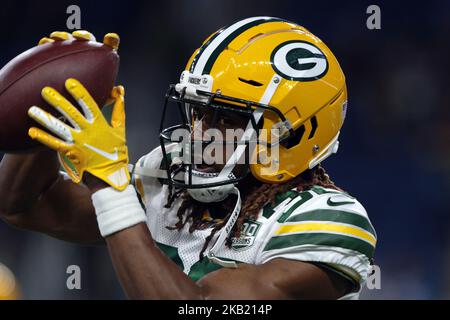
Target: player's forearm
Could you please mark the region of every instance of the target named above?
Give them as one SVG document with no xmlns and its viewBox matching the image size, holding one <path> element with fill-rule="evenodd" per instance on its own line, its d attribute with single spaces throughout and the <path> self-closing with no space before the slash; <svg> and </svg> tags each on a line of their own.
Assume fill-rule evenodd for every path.
<svg viewBox="0 0 450 320">
<path fill-rule="evenodd" d="M 14 213 L 27 211 L 35 202 L 44 191 L 49 188 L 58 176 L 59 164 L 55 150 L 43 149 L 29 154 L 6 154 L 3 158 L 0 164 L 0 212 L 13 214 Z"/>
<path fill-rule="evenodd" d="M 178 266 L 165 255 L 156 247 L 146 223 L 147 217 L 138 199 L 136 191 L 133 186 L 128 185 L 122 192 L 111 187 L 107 187 L 95 177 L 86 180 L 86 184 L 92 192 L 92 201 L 95 211 L 100 232 L 105 239 L 114 265 L 120 281 L 127 295 L 133 299 L 202 299 L 201 288 L 180 270 Z"/>
<path fill-rule="evenodd" d="M 123 230 L 108 237 L 106 239 L 110 254 L 121 284 L 129 298 L 134 299 L 202 299 L 202 293 L 200 287 L 180 270 L 178 266 L 162 253 L 155 244 L 147 227 L 143 222 L 133 227 Z"/>
</svg>

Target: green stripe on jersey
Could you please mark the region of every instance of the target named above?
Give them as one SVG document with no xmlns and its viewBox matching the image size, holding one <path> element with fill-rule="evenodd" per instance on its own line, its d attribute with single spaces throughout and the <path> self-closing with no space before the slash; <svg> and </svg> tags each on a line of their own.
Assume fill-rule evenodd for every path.
<svg viewBox="0 0 450 320">
<path fill-rule="evenodd" d="M 293 234 L 282 236 L 277 236 L 270 239 L 263 251 L 268 251 L 276 249 L 281 249 L 305 245 L 330 246 L 343 248 L 357 251 L 367 256 L 369 259 L 373 257 L 374 249 L 370 244 L 362 240 L 348 236 L 326 233 L 302 233 L 300 234 Z"/>
<path fill-rule="evenodd" d="M 310 192 L 306 191 L 298 194 L 299 195 L 297 196 L 302 198 L 299 200 L 291 207 L 287 211 L 282 214 L 278 220 L 279 223 L 282 223 L 287 220 L 294 210 L 295 210 L 304 203 L 312 198 L 313 198 L 313 196 Z M 291 200 L 294 201 L 295 199 Z"/>
<path fill-rule="evenodd" d="M 316 185 L 310 189 L 319 195 L 324 194 L 342 194 L 348 196 L 350 196 L 349 195 L 343 192 L 336 190 L 331 191 L 324 188 L 320 186 Z"/>
<path fill-rule="evenodd" d="M 198 261 L 194 264 L 191 267 L 188 275 L 193 281 L 197 281 L 207 274 L 214 271 L 222 268 L 222 266 L 218 264 L 212 262 L 206 257 L 202 258 L 204 259 Z M 160 250 L 174 262 L 179 266 L 182 271 L 184 270 L 184 265 L 179 255 L 177 248 L 172 246 L 163 244 L 155 241 Z M 237 263 L 243 263 L 239 261 L 226 258 L 220 257 L 221 260 L 229 261 L 233 261 Z"/>
<path fill-rule="evenodd" d="M 278 193 L 275 197 L 275 202 L 273 205 L 270 203 L 264 206 L 263 209 L 263 216 L 268 219 L 271 217 L 274 212 L 274 208 L 276 207 L 288 198 L 289 198 L 293 199 L 299 195 L 299 192 L 298 192 L 294 190 L 289 190 L 289 191 L 279 194 Z"/>
<path fill-rule="evenodd" d="M 167 256 L 180 267 L 181 270 L 185 269 L 182 261 L 179 255 L 178 250 L 177 248 L 172 246 L 160 243 L 155 241 L 155 242 L 161 251 Z"/>
<path fill-rule="evenodd" d="M 314 221 L 327 221 L 343 223 L 352 225 L 363 229 L 369 232 L 376 237 L 375 231 L 367 218 L 358 214 L 345 211 L 336 210 L 328 209 L 319 209 L 305 212 L 291 217 L 284 222 Z"/>
<path fill-rule="evenodd" d="M 193 281 L 197 281 L 202 278 L 207 274 L 222 268 L 222 266 L 214 263 L 211 263 L 208 258 L 204 257 L 202 260 L 198 261 L 191 267 L 188 275 Z"/>
<path fill-rule="evenodd" d="M 191 267 L 188 275 L 193 281 L 197 281 L 202 278 L 209 273 L 217 270 L 223 268 L 223 266 L 212 262 L 206 257 L 203 257 L 203 259 L 199 261 L 198 261 Z M 221 260 L 228 261 L 233 261 L 237 263 L 242 263 L 242 262 L 235 260 L 220 257 Z"/>
</svg>

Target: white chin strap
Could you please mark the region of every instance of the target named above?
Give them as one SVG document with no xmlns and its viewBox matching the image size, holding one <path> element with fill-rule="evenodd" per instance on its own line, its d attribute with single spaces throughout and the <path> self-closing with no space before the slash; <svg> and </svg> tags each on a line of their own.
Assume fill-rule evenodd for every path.
<svg viewBox="0 0 450 320">
<path fill-rule="evenodd" d="M 233 261 L 229 261 L 218 258 L 217 255 L 218 250 L 224 245 L 226 240 L 237 220 L 239 216 L 241 209 L 241 199 L 239 190 L 234 186 L 230 192 L 237 196 L 237 201 L 235 206 L 225 226 L 221 229 L 218 237 L 213 246 L 207 251 L 206 255 L 208 259 L 212 262 L 223 266 L 229 268 L 237 268 L 237 264 Z"/>
</svg>

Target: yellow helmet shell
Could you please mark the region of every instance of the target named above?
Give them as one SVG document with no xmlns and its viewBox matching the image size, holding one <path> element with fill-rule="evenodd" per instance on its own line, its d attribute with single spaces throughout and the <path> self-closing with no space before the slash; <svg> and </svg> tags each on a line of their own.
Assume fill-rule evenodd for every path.
<svg viewBox="0 0 450 320">
<path fill-rule="evenodd" d="M 345 77 L 336 58 L 327 46 L 317 37 L 301 26 L 281 19 L 268 17 L 255 17 L 242 20 L 216 32 L 206 39 L 202 46 L 194 52 L 187 65 L 186 70 L 198 76 L 209 74 L 213 79 L 212 93 L 218 90 L 224 95 L 254 102 L 260 102 L 274 76 L 278 75 L 281 80 L 267 104 L 279 110 L 289 121 L 299 139 L 297 144 L 287 146 L 280 145 L 278 158 L 272 161 L 278 161 L 276 170 L 266 170 L 264 165 L 255 161 L 250 166 L 252 174 L 262 182 L 275 183 L 289 180 L 306 170 L 313 167 L 337 150 L 339 132 L 344 122 L 347 100 Z M 280 120 L 266 111 L 264 115 L 263 129 L 270 131 Z M 261 152 L 265 151 L 263 145 L 258 145 L 254 156 Z"/>
<path fill-rule="evenodd" d="M 0 263 L 0 300 L 16 300 L 20 298 L 20 296 L 17 282 L 13 273 L 4 265 Z"/>
</svg>

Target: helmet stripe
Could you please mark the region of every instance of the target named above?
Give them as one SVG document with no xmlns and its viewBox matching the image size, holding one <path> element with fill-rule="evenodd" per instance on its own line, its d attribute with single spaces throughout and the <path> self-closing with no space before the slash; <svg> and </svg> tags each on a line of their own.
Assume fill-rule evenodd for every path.
<svg viewBox="0 0 450 320">
<path fill-rule="evenodd" d="M 200 48 L 199 52 L 194 59 L 190 67 L 191 72 L 197 75 L 209 74 L 215 61 L 221 52 L 238 36 L 245 31 L 255 26 L 260 24 L 278 21 L 286 21 L 282 19 L 269 17 L 254 17 L 239 21 L 228 27 L 218 31 L 211 39 Z"/>
<path fill-rule="evenodd" d="M 201 46 L 198 52 L 194 58 L 190 66 L 189 71 L 191 73 L 193 73 L 198 60 L 203 53 L 204 51 L 219 34 L 229 26 L 226 26 L 217 31 L 206 43 Z"/>
</svg>

